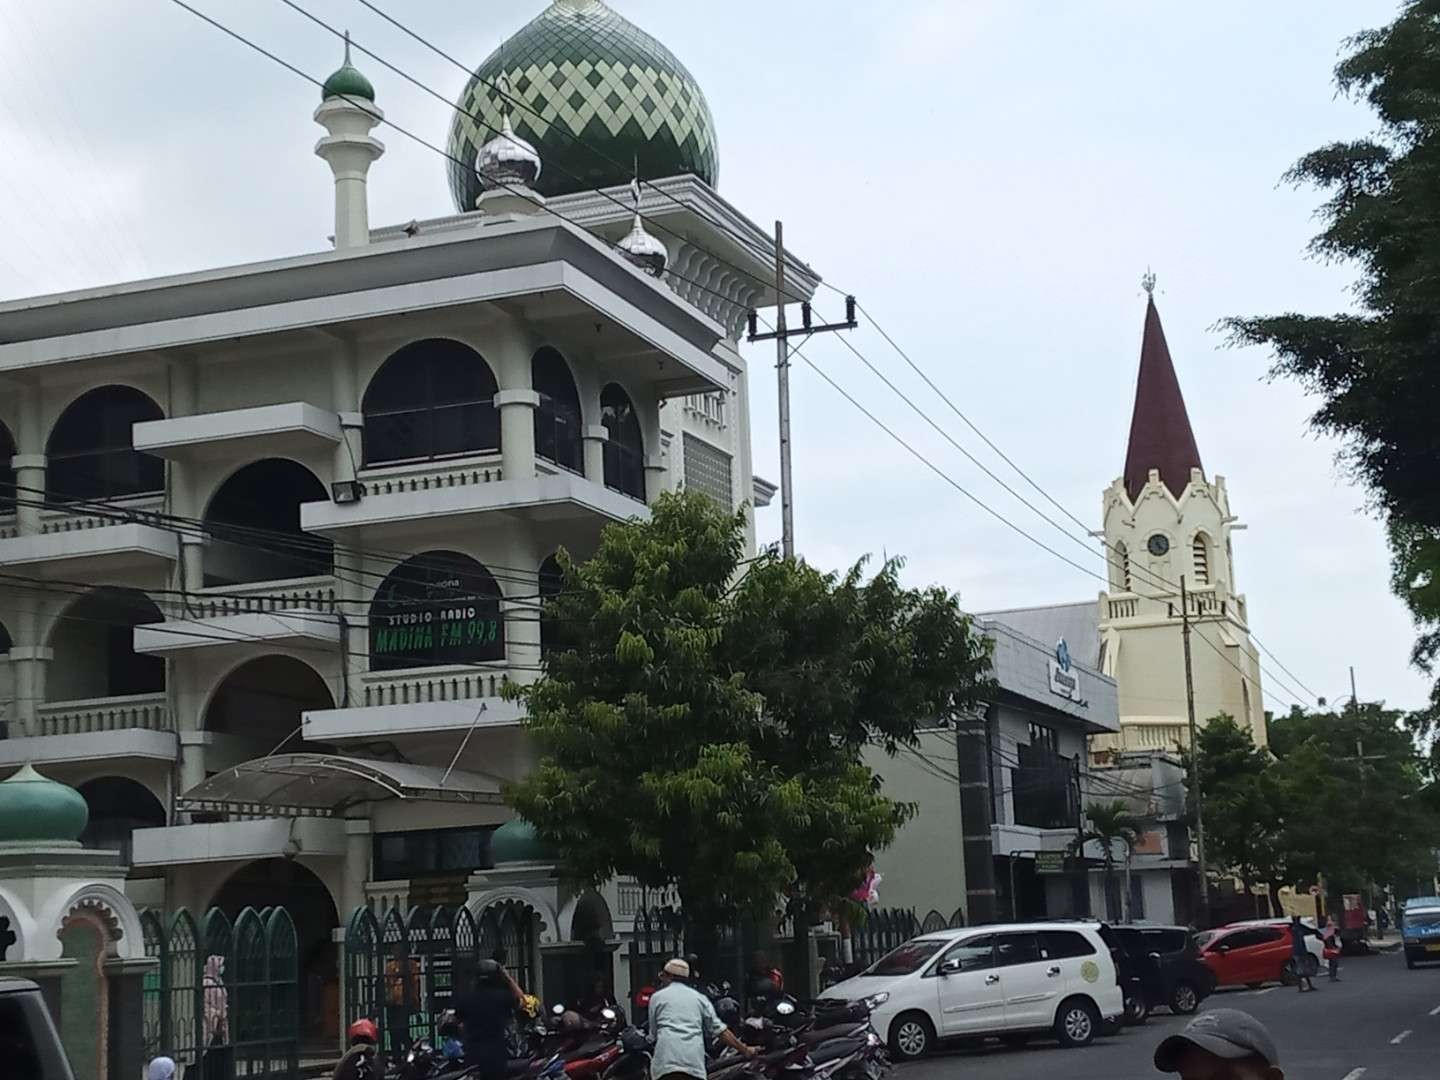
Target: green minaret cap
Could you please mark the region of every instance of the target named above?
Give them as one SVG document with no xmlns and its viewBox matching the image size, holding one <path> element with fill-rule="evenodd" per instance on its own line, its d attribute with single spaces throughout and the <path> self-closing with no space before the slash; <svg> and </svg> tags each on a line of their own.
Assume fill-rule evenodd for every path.
<svg viewBox="0 0 1440 1080">
<path fill-rule="evenodd" d="M 27 763 L 0 784 L 0 842 L 76 842 L 88 823 L 88 807 L 83 797 L 73 788 L 45 777 Z"/>
<path fill-rule="evenodd" d="M 322 100 L 338 97 L 358 98 L 372 102 L 376 99 L 372 83 L 351 63 L 348 31 L 345 35 L 345 52 L 343 65 L 325 80 L 322 89 Z"/>
</svg>

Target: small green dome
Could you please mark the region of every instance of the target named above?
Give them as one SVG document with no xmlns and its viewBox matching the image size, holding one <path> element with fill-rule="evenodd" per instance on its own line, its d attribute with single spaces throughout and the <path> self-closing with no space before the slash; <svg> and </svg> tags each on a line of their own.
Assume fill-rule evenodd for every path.
<svg viewBox="0 0 1440 1080">
<path fill-rule="evenodd" d="M 369 80 L 347 61 L 324 82 L 322 90 L 322 100 L 339 97 L 355 98 L 375 102 L 375 91 Z"/>
<path fill-rule="evenodd" d="M 527 862 L 554 863 L 557 858 L 557 853 L 553 846 L 541 839 L 529 822 L 517 818 L 499 827 L 490 837 L 492 865 Z"/>
<path fill-rule="evenodd" d="M 78 839 L 88 823 L 88 807 L 83 797 L 75 789 L 45 777 L 26 764 L 0 784 L 0 842 L 72 842 Z"/>
</svg>

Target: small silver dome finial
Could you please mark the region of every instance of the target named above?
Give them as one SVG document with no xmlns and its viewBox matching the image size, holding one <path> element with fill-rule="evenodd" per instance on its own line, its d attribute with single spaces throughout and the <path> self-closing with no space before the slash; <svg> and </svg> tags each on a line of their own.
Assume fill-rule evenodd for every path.
<svg viewBox="0 0 1440 1080">
<path fill-rule="evenodd" d="M 500 99 L 501 125 L 499 133 L 481 147 L 476 157 L 476 168 L 483 189 L 488 190 L 517 186 L 529 189 L 533 188 L 542 171 L 542 162 L 534 146 L 515 133 L 511 121 L 511 97 L 508 76 L 502 73 L 494 85 Z"/>
<path fill-rule="evenodd" d="M 632 230 L 617 245 L 630 261 L 646 273 L 656 277 L 662 276 L 668 262 L 668 252 L 664 244 L 646 231 L 640 211 L 641 193 L 637 154 L 634 159 L 634 170 L 631 183 L 633 210 Z"/>
</svg>

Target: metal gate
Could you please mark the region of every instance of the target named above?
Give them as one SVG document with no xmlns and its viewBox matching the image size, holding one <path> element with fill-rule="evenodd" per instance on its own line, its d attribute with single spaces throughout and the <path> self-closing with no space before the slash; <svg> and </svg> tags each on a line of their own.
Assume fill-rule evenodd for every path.
<svg viewBox="0 0 1440 1080">
<path fill-rule="evenodd" d="M 666 961 L 684 953 L 684 921 L 680 912 L 670 907 L 653 907 L 639 909 L 634 916 L 634 933 L 628 945 L 626 957 L 629 967 L 631 991 L 636 991 L 646 986 L 658 987 L 657 976 Z"/>
<path fill-rule="evenodd" d="M 146 953 L 160 962 L 144 983 L 143 1034 L 146 1058 L 166 1054 L 184 1066 L 187 1076 L 207 1080 L 295 1080 L 299 1071 L 298 1038 L 299 1009 L 297 940 L 293 923 L 284 908 L 243 909 L 233 926 L 220 909 L 210 909 L 198 925 L 188 911 L 179 908 L 168 921 L 152 910 L 140 914 Z"/>
<path fill-rule="evenodd" d="M 467 907 L 417 906 L 403 912 L 395 907 L 378 917 L 366 906 L 353 911 L 345 930 L 345 1024 L 367 1017 L 381 1028 L 382 1049 L 389 1055 L 401 1051 L 422 1038 L 435 1040 L 438 1015 L 452 1005 L 454 995 L 472 982 L 479 959 L 501 959 L 524 990 L 535 991 L 537 913 L 522 903 L 508 900 L 488 907 L 477 920 Z"/>
<path fill-rule="evenodd" d="M 855 964 L 867 967 L 884 955 L 919 933 L 921 925 L 913 910 L 899 909 L 882 909 L 869 912 L 863 925 L 852 930 L 852 946 Z"/>
</svg>

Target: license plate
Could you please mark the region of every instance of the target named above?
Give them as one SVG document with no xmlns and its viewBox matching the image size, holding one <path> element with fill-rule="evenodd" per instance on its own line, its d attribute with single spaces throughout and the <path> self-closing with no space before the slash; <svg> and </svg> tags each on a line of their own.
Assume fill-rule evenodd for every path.
<svg viewBox="0 0 1440 1080">
<path fill-rule="evenodd" d="M 1440 943 L 1431 943 L 1425 945 L 1425 950 L 1428 952 L 1440 952 Z"/>
</svg>

